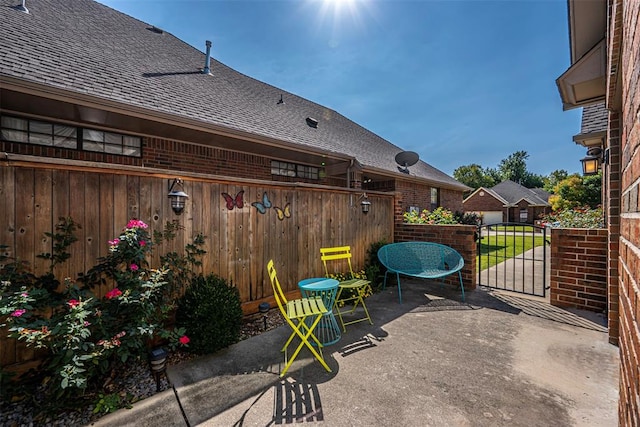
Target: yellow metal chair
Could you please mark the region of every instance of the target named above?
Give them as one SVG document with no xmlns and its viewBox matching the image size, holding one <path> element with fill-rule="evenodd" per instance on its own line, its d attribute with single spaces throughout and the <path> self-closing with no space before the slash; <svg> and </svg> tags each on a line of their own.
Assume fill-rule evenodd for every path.
<svg viewBox="0 0 640 427">
<path fill-rule="evenodd" d="M 290 336 L 281 350 L 285 355 L 285 366 L 280 375 L 280 378 L 284 376 L 301 350 L 303 346 L 307 347 L 315 357 L 328 372 L 332 372 L 324 360 L 322 353 L 322 345 L 314 334 L 314 330 L 322 318 L 328 311 L 323 302 L 321 296 L 291 300 L 287 300 L 277 277 L 273 260 L 269 260 L 267 267 L 276 302 L 285 320 L 293 330 Z M 290 359 L 288 359 L 287 352 L 288 347 L 297 335 L 301 340 Z M 317 349 L 312 346 L 308 339 L 311 339 L 316 343 Z M 310 322 L 304 322 L 309 317 Z"/>
<path fill-rule="evenodd" d="M 351 259 L 352 256 L 350 246 L 343 246 L 339 247 L 329 247 L 320 249 L 321 257 L 324 267 L 326 276 L 329 277 L 329 272 L 327 262 L 334 261 L 346 261 L 349 269 L 350 279 L 340 282 L 334 305 L 334 308 L 337 313 L 344 332 L 346 332 L 346 325 L 352 324 L 367 320 L 372 326 L 373 324 L 364 301 L 364 296 L 371 281 L 356 278 L 352 268 Z M 344 313 L 353 314 L 358 306 L 361 305 L 364 310 L 364 317 L 344 322 L 342 315 Z M 341 311 L 341 307 L 350 302 L 354 303 L 352 309 L 347 311 Z M 341 295 L 346 291 L 345 296 Z"/>
</svg>

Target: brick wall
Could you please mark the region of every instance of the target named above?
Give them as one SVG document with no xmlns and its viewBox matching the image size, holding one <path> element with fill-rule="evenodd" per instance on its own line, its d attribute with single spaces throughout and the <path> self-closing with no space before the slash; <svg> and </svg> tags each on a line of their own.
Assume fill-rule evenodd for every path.
<svg viewBox="0 0 640 427">
<path fill-rule="evenodd" d="M 553 228 L 551 232 L 551 254 L 550 303 L 555 306 L 575 308 L 599 312 L 604 312 L 607 308 L 607 229 L 561 229 Z"/>
<path fill-rule="evenodd" d="M 440 194 L 440 205 L 454 212 L 463 212 L 464 208 L 462 203 L 463 199 L 463 193 L 459 191 L 455 191 L 446 189 L 441 189 Z"/>
<path fill-rule="evenodd" d="M 260 156 L 219 149 L 214 147 L 210 147 L 156 138 L 144 138 L 143 153 L 144 166 L 163 169 L 178 170 L 235 177 L 249 177 L 266 180 L 271 180 L 270 165 L 270 159 Z"/>
<path fill-rule="evenodd" d="M 284 182 L 304 182 L 325 185 L 346 186 L 346 180 L 325 177 L 317 180 L 282 176 L 271 175 L 271 158 L 267 157 L 216 148 L 157 138 L 145 138 L 143 142 L 143 160 L 144 166 L 163 169 L 177 170 L 218 175 L 228 177 L 248 178 Z"/>
<path fill-rule="evenodd" d="M 500 201 L 491 195 L 485 192 L 479 191 L 472 196 L 465 200 L 464 205 L 464 210 L 467 211 L 479 212 L 494 211 L 503 211 L 503 207 L 504 203 Z"/>
<path fill-rule="evenodd" d="M 431 186 L 411 182 L 401 181 L 396 181 L 395 191 L 401 194 L 402 203 L 404 211 L 408 211 L 410 206 L 417 206 L 421 211 L 425 209 L 431 210 Z M 440 189 L 440 206 L 452 211 L 453 212 L 457 211 L 462 212 L 464 208 L 462 203 L 463 197 L 463 192 L 445 189 Z"/>
<path fill-rule="evenodd" d="M 621 59 L 617 73 L 617 77 L 622 80 L 622 114 L 610 113 L 610 128 L 611 158 L 613 162 L 619 162 L 619 166 L 616 170 L 613 163 L 611 173 L 611 215 L 616 215 L 615 209 L 619 209 L 619 224 L 610 224 L 612 239 L 619 236 L 615 246 L 613 240 L 610 249 L 612 255 L 617 254 L 616 276 L 611 279 L 617 279 L 617 291 L 619 295 L 619 341 L 621 366 L 620 379 L 619 424 L 623 426 L 640 426 L 640 200 L 640 82 L 640 2 L 633 0 L 618 1 L 611 2 L 611 11 L 612 21 L 610 25 L 616 35 L 621 33 L 621 41 L 616 36 L 610 39 L 611 43 L 621 43 Z M 614 187 L 617 179 L 618 187 Z M 614 204 L 617 196 L 618 203 Z"/>
</svg>

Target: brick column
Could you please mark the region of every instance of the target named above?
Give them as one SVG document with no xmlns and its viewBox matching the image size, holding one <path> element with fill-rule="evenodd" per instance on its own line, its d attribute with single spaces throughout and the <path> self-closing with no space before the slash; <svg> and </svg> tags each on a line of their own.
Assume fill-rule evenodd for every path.
<svg viewBox="0 0 640 427">
<path fill-rule="evenodd" d="M 599 312 L 604 312 L 607 308 L 607 252 L 608 238 L 606 229 L 586 229 L 552 228 L 551 233 L 551 266 L 550 289 L 550 303 L 555 306 L 575 308 Z"/>
<path fill-rule="evenodd" d="M 619 337 L 619 274 L 618 270 L 619 256 L 620 224 L 620 190 L 621 186 L 620 177 L 620 160 L 619 113 L 609 112 L 609 125 L 607 133 L 607 138 L 609 153 L 609 164 L 605 166 L 606 170 L 605 177 L 605 211 L 608 233 L 608 293 L 608 316 L 609 342 L 617 345 Z"/>
</svg>

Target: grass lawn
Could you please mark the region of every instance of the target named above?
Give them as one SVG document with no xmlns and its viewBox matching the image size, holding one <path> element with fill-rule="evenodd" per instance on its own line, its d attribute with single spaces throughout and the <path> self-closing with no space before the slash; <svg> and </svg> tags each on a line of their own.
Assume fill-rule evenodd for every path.
<svg viewBox="0 0 640 427">
<path fill-rule="evenodd" d="M 528 236 L 524 236 L 520 234 L 513 236 L 501 234 L 502 235 L 494 235 L 484 236 L 480 242 L 479 253 L 477 257 L 477 264 L 480 271 L 497 264 L 533 248 L 544 244 L 544 240 L 542 235 Z"/>
</svg>

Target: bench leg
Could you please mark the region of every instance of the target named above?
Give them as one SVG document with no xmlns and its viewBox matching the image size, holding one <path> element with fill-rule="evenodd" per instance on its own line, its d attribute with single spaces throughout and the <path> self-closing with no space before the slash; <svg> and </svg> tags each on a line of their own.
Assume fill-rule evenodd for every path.
<svg viewBox="0 0 640 427">
<path fill-rule="evenodd" d="M 398 288 L 399 299 L 399 303 L 402 304 L 401 286 L 400 282 L 400 278 L 399 273 L 396 272 Z"/>
<path fill-rule="evenodd" d="M 458 274 L 461 287 L 462 296 L 462 300 L 463 302 L 465 301 L 464 284 L 463 286 L 462 276 L 460 271 L 458 271 Z"/>
</svg>

